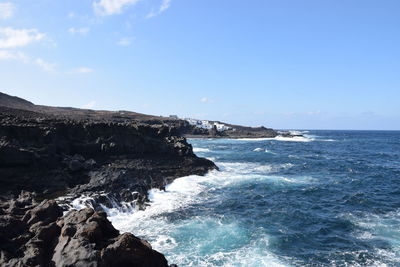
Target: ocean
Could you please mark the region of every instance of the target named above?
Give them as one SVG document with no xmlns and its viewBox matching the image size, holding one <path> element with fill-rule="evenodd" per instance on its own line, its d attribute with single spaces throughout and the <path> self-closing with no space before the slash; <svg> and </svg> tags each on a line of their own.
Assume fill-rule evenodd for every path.
<svg viewBox="0 0 400 267">
<path fill-rule="evenodd" d="M 144 211 L 123 212 L 116 208 L 108 210 L 110 220 L 121 231 L 128 231 L 148 240 L 155 249 L 165 254 L 169 262 L 181 266 L 394 266 L 400 266 L 400 132 L 392 131 L 304 131 L 304 137 L 243 140 L 219 139 L 189 139 L 196 154 L 213 160 L 220 169 L 203 176 L 190 176 L 177 179 L 163 191 L 150 190 L 151 205 Z"/>
</svg>

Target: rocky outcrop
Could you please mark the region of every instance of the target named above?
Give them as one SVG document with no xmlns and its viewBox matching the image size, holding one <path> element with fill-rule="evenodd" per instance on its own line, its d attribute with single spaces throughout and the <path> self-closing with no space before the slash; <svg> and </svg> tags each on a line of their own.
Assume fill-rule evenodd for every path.
<svg viewBox="0 0 400 267">
<path fill-rule="evenodd" d="M 193 153 L 191 145 L 187 143 L 185 138 L 174 135 L 176 130 L 173 126 L 165 125 L 149 125 L 137 122 L 106 122 L 86 120 L 66 119 L 59 119 L 25 111 L 3 112 L 0 108 L 0 194 L 17 193 L 21 190 L 31 191 L 47 197 L 51 196 L 67 194 L 78 196 L 82 194 L 108 193 L 112 197 L 122 201 L 137 200 L 140 205 L 144 203 L 147 197 L 147 191 L 152 188 L 162 188 L 177 177 L 194 174 L 202 175 L 211 169 L 216 168 L 212 162 L 198 157 Z M 135 192 L 134 196 L 127 192 Z"/>
<path fill-rule="evenodd" d="M 129 233 L 120 234 L 107 219 L 106 213 L 87 208 L 79 211 L 73 210 L 62 216 L 62 210 L 54 200 L 44 200 L 40 203 L 35 203 L 30 193 L 24 192 L 17 198 L 8 201 L 2 199 L 0 210 L 0 266 L 97 266 L 101 267 L 116 266 L 159 267 L 168 267 L 167 261 L 163 255 L 152 249 L 149 243 Z"/>
<path fill-rule="evenodd" d="M 215 123 L 226 126 L 226 129 L 222 130 L 218 130 L 215 125 L 209 129 L 190 124 L 187 120 L 183 120 L 179 123 L 175 122 L 176 125 L 180 125 L 176 128 L 179 129 L 179 134 L 186 137 L 191 138 L 230 138 L 234 139 L 239 138 L 273 138 L 279 135 L 279 133 L 273 129 L 264 127 L 263 126 L 257 127 L 249 127 L 225 123 L 218 121 L 208 121 L 211 125 Z"/>
</svg>

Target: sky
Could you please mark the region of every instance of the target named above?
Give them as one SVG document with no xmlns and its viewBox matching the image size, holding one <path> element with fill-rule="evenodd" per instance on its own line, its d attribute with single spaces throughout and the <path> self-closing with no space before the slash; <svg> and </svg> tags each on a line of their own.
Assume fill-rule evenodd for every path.
<svg viewBox="0 0 400 267">
<path fill-rule="evenodd" d="M 349 129 L 400 130 L 400 1 L 392 0 L 212 0 L 0 0 L 0 91 L 27 99 L 37 104 L 111 110 L 129 110 L 149 114 L 167 116 L 173 114 L 182 117 L 216 120 L 252 126 L 262 125 L 279 129 Z"/>
</svg>

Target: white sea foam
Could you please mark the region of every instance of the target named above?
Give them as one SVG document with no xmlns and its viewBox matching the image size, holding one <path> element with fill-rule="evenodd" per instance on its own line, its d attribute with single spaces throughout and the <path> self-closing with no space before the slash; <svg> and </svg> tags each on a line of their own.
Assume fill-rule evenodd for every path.
<svg viewBox="0 0 400 267">
<path fill-rule="evenodd" d="M 268 153 L 276 155 L 276 153 L 271 151 L 267 149 L 265 149 L 265 152 Z"/>
<path fill-rule="evenodd" d="M 278 136 L 274 138 L 274 140 L 281 141 L 298 142 L 310 142 L 315 140 L 316 139 L 306 137 L 304 136 L 298 136 L 290 137 Z"/>
<path fill-rule="evenodd" d="M 238 141 L 264 141 L 273 140 L 276 138 L 237 138 L 235 139 L 229 139 L 227 140 Z"/>
<path fill-rule="evenodd" d="M 210 188 L 221 188 L 235 184 L 245 183 L 249 181 L 254 181 L 298 183 L 303 183 L 312 179 L 307 178 L 290 178 L 279 176 L 268 175 L 268 173 L 272 173 L 281 169 L 286 169 L 295 166 L 290 163 L 275 165 L 248 163 L 227 162 L 217 164 L 222 171 L 212 171 L 204 176 L 200 176 L 192 175 L 176 179 L 170 184 L 166 186 L 165 191 L 155 189 L 149 190 L 149 198 L 152 204 L 143 211 L 134 211 L 129 215 L 129 219 L 125 218 L 127 214 L 121 213 L 120 209 L 113 208 L 109 209 L 104 207 L 107 212 L 112 215 L 111 219 L 119 229 L 127 231 L 131 227 L 133 222 L 139 219 L 142 221 L 147 218 L 167 212 L 171 212 L 189 206 L 187 205 L 198 203 L 204 201 L 206 197 L 204 196 Z"/>
<path fill-rule="evenodd" d="M 245 229 L 235 222 L 227 222 L 218 217 L 192 217 L 186 220 L 170 223 L 165 214 L 169 214 L 196 204 L 200 204 L 221 196 L 212 194 L 213 190 L 248 182 L 266 182 L 274 184 L 290 185 L 309 182 L 313 179 L 309 177 L 289 177 L 269 175 L 278 170 L 295 166 L 290 163 L 276 165 L 241 162 L 218 162 L 221 171 L 212 171 L 204 176 L 190 176 L 179 178 L 166 187 L 165 191 L 155 189 L 149 190 L 150 205 L 145 211 L 139 211 L 123 212 L 117 208 L 106 209 L 114 226 L 123 232 L 132 232 L 137 236 L 145 238 L 152 244 L 153 248 L 166 254 L 169 262 L 176 263 L 180 266 L 285 266 L 288 265 L 268 250 L 268 236 L 261 234 L 255 238 L 251 238 L 251 243 L 244 243 L 236 247 L 232 247 L 226 244 L 240 244 L 246 236 Z"/>
<path fill-rule="evenodd" d="M 222 172 L 218 173 L 217 172 L 217 176 L 221 176 L 228 175 L 226 176 L 238 174 L 242 176 L 247 175 L 250 177 L 255 174 L 260 173 L 266 174 L 278 171 L 282 169 L 286 169 L 295 166 L 291 163 L 279 164 L 264 164 L 248 162 L 220 162 L 216 163 Z"/>
<path fill-rule="evenodd" d="M 293 135 L 302 135 L 310 132 L 308 131 L 303 131 L 293 130 L 288 132 Z"/>
<path fill-rule="evenodd" d="M 84 195 L 83 195 L 78 198 L 74 199 L 71 203 L 72 208 L 78 210 L 89 207 L 92 208 L 93 208 L 92 201 L 94 201 L 94 199 L 92 197 Z"/>
<path fill-rule="evenodd" d="M 268 236 L 262 234 L 249 244 L 244 243 L 240 246 L 231 248 L 226 244 L 236 244 L 242 242 L 243 238 L 247 238 L 245 229 L 241 228 L 239 224 L 235 222 L 226 223 L 220 220 L 224 217 L 195 217 L 181 221 L 177 221 L 172 224 L 162 214 L 173 211 L 193 203 L 205 201 L 209 198 L 199 194 L 208 189 L 201 186 L 188 186 L 185 180 L 194 180 L 195 176 L 180 178 L 164 191 L 152 190 L 150 195 L 151 205 L 146 210 L 133 213 L 115 213 L 109 218 L 116 227 L 124 232 L 132 232 L 141 237 L 145 238 L 152 244 L 153 248 L 166 254 L 168 260 L 172 263 L 176 263 L 180 266 L 281 266 L 287 266 L 272 253 L 268 251 Z M 200 176 L 196 179 L 203 180 Z"/>
<path fill-rule="evenodd" d="M 206 148 L 194 147 L 193 150 L 193 152 L 210 152 L 210 149 Z"/>
<path fill-rule="evenodd" d="M 315 140 L 314 138 L 303 136 L 295 136 L 291 137 L 285 136 L 277 136 L 273 138 L 243 138 L 233 139 L 231 140 L 242 141 L 280 141 L 299 142 L 310 142 Z"/>
<path fill-rule="evenodd" d="M 242 141 L 278 141 L 297 142 L 310 142 L 315 140 L 314 138 L 306 136 L 294 136 L 290 137 L 288 136 L 284 136 L 278 135 L 278 136 L 271 138 L 245 138 L 233 139 L 231 140 Z"/>
<path fill-rule="evenodd" d="M 387 241 L 386 242 L 391 245 L 391 249 L 375 249 L 374 253 L 380 256 L 386 262 L 400 262 L 400 210 L 381 215 L 373 214 L 366 214 L 362 215 L 358 214 L 348 214 L 343 216 L 350 219 L 353 223 L 359 227 L 354 233 L 355 237 L 365 240 L 370 240 L 374 239 Z M 373 266 L 388 266 L 386 265 L 381 265 L 377 264 Z"/>
<path fill-rule="evenodd" d="M 179 262 L 183 266 L 222 266 L 226 267 L 237 266 L 249 266 L 260 267 L 269 266 L 274 267 L 289 266 L 285 264 L 272 253 L 267 250 L 269 239 L 267 235 L 260 235 L 257 240 L 245 246 L 234 249 L 226 249 L 222 250 L 217 247 L 222 242 L 230 242 L 232 237 L 239 239 L 241 238 L 241 229 L 236 225 L 221 225 L 215 224 L 213 228 L 206 227 L 198 228 L 205 236 L 210 241 L 204 244 L 204 242 L 197 242 L 199 245 L 195 245 L 183 251 L 183 253 L 173 255 L 170 259 L 171 262 Z M 203 255 L 205 249 L 210 250 L 210 246 L 213 252 Z M 196 236 L 192 242 L 196 244 L 198 236 Z"/>
</svg>

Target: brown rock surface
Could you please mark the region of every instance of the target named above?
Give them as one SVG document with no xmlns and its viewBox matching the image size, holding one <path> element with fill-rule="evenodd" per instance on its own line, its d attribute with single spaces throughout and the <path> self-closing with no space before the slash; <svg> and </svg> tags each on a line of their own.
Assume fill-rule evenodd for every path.
<svg viewBox="0 0 400 267">
<path fill-rule="evenodd" d="M 0 266 L 108 266 L 168 267 L 165 257 L 160 253 L 152 249 L 148 242 L 128 233 L 120 235 L 107 218 L 106 212 L 96 212 L 92 209 L 72 210 L 62 217 L 62 209 L 52 200 L 44 200 L 39 204 L 34 201 L 32 194 L 24 192 L 16 199 L 7 201 L 2 199 L 0 210 Z"/>
</svg>

